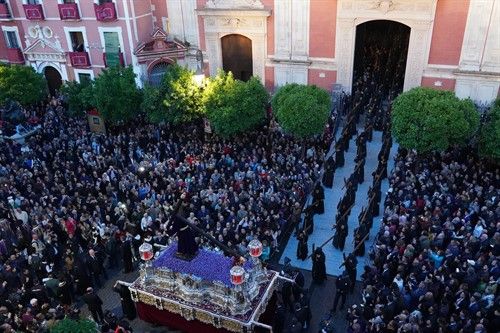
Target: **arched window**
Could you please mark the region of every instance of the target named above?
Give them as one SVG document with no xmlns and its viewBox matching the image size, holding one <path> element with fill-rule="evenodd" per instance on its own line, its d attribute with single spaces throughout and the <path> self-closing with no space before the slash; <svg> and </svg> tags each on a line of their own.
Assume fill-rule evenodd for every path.
<svg viewBox="0 0 500 333">
<path fill-rule="evenodd" d="M 152 67 L 149 74 L 149 84 L 156 87 L 160 85 L 162 81 L 163 77 L 167 70 L 169 64 L 165 62 L 159 62 Z"/>
</svg>

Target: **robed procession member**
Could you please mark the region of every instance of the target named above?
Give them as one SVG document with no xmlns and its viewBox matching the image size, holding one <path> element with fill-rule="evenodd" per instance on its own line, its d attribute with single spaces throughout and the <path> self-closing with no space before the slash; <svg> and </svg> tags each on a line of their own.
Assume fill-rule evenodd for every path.
<svg viewBox="0 0 500 333">
<path fill-rule="evenodd" d="M 297 254 L 297 258 L 301 260 L 305 260 L 307 258 L 308 252 L 308 246 L 307 244 L 308 238 L 307 234 L 303 231 L 299 234 L 298 239 Z"/>
<path fill-rule="evenodd" d="M 128 273 L 132 271 L 133 269 L 133 257 L 132 248 L 131 235 L 127 234 L 129 235 L 122 237 L 122 243 L 123 241 L 122 250 L 122 258 L 124 269 L 124 273 Z"/>
<path fill-rule="evenodd" d="M 343 251 L 345 246 L 345 243 L 348 233 L 347 217 L 342 217 L 337 223 L 335 226 L 335 232 L 332 243 L 334 247 Z"/>
<path fill-rule="evenodd" d="M 120 295 L 122 310 L 123 314 L 130 320 L 132 320 L 136 318 L 136 311 L 134 303 L 131 297 L 131 294 L 129 288 L 125 285 L 119 282 L 116 282 L 113 289 L 116 292 Z"/>
<path fill-rule="evenodd" d="M 303 226 L 303 230 L 307 235 L 311 235 L 313 233 L 314 227 L 314 211 L 316 210 L 315 205 L 311 205 L 305 209 L 305 213 Z"/>
<path fill-rule="evenodd" d="M 338 303 L 340 299 L 342 299 L 340 307 L 340 310 L 342 310 L 345 304 L 347 295 L 349 288 L 349 278 L 346 272 L 347 271 L 343 271 L 341 275 L 339 275 L 336 279 L 335 285 L 336 289 L 334 301 L 332 309 L 332 312 L 336 312 Z"/>
<path fill-rule="evenodd" d="M 348 275 L 350 283 L 350 293 L 353 293 L 355 285 L 357 272 L 357 262 L 356 256 L 352 253 L 351 253 L 346 257 L 343 253 L 344 261 L 340 267 L 344 266 L 346 267 L 346 271 Z"/>
<path fill-rule="evenodd" d="M 335 167 L 335 161 L 332 154 L 328 159 L 325 164 L 325 168 L 323 176 L 323 185 L 328 188 L 332 188 L 333 186 Z"/>
<path fill-rule="evenodd" d="M 313 197 L 313 204 L 315 207 L 314 213 L 320 215 L 324 213 L 324 198 L 325 198 L 324 194 L 324 190 L 321 184 L 318 182 L 315 187 L 312 195 Z"/>
<path fill-rule="evenodd" d="M 338 167 L 343 167 L 345 163 L 344 154 L 344 152 L 342 148 L 337 146 L 335 155 L 336 165 Z"/>
<path fill-rule="evenodd" d="M 354 248 L 355 246 L 354 254 L 357 256 L 364 256 L 365 252 L 364 235 L 361 234 L 358 229 L 358 232 L 355 233 L 354 240 Z"/>
<path fill-rule="evenodd" d="M 314 254 L 312 257 L 313 262 L 312 271 L 312 275 L 313 281 L 317 283 L 321 283 L 325 280 L 327 279 L 326 272 L 325 259 L 325 255 L 321 248 L 317 248 L 314 252 Z"/>
<path fill-rule="evenodd" d="M 170 230 L 177 234 L 178 240 L 178 248 L 177 252 L 180 257 L 186 259 L 191 259 L 195 256 L 198 251 L 198 244 L 196 243 L 195 236 L 189 225 L 185 221 L 178 217 L 183 217 L 185 209 L 188 205 L 186 198 L 186 194 L 183 193 L 177 203 L 172 215 L 173 220 L 173 224 Z"/>
</svg>

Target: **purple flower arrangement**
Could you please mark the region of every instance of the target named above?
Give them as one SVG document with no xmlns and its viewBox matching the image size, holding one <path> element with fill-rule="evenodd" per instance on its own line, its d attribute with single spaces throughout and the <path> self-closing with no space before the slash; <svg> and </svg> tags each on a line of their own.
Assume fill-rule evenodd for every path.
<svg viewBox="0 0 500 333">
<path fill-rule="evenodd" d="M 153 268 L 165 268 L 177 272 L 194 276 L 206 281 L 216 282 L 217 281 L 222 283 L 228 287 L 235 287 L 231 282 L 230 271 L 232 267 L 232 259 L 225 256 L 221 253 L 206 249 L 200 249 L 196 257 L 190 261 L 186 261 L 178 258 L 175 255 L 177 251 L 177 243 L 174 242 L 166 249 L 160 255 L 153 263 Z M 251 261 L 246 261 L 243 267 L 248 272 L 252 267 Z"/>
</svg>

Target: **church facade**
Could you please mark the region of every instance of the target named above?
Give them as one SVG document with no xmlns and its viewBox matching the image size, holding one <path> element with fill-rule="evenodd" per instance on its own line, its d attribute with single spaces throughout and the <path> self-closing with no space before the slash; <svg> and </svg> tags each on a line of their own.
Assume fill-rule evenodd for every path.
<svg viewBox="0 0 500 333">
<path fill-rule="evenodd" d="M 139 84 L 156 81 L 171 63 L 178 62 L 207 75 L 214 75 L 220 68 L 233 71 L 236 77 L 245 79 L 252 75 L 260 78 L 269 90 L 290 82 L 317 85 L 329 90 L 340 89 L 349 92 L 352 88 L 357 27 L 367 22 L 378 20 L 397 22 L 409 28 L 408 48 L 404 82 L 404 91 L 420 85 L 454 91 L 458 97 L 469 97 L 480 103 L 488 103 L 499 96 L 500 80 L 500 0 L 93 0 L 0 0 L 0 61 L 30 65 L 48 77 L 60 75 L 60 80 L 79 80 L 85 77 L 95 78 L 102 69 L 114 64 L 133 66 Z"/>
</svg>

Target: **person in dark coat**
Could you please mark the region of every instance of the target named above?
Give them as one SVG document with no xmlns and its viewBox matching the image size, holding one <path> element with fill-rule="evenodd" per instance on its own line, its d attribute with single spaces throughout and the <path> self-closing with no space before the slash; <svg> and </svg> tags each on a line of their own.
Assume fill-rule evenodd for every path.
<svg viewBox="0 0 500 333">
<path fill-rule="evenodd" d="M 133 256 L 130 237 L 128 237 L 123 241 L 122 250 L 122 257 L 124 269 L 124 273 L 128 273 L 132 271 L 133 269 Z"/>
<path fill-rule="evenodd" d="M 312 258 L 313 262 L 312 271 L 312 275 L 313 281 L 317 283 L 321 283 L 328 278 L 326 276 L 325 255 L 321 248 L 317 248 L 314 253 L 313 257 Z"/>
<path fill-rule="evenodd" d="M 77 256 L 75 259 L 73 272 L 75 279 L 77 290 L 77 294 L 81 295 L 85 293 L 86 289 L 90 286 L 91 280 L 89 275 L 87 271 L 87 268 L 84 262 Z"/>
<path fill-rule="evenodd" d="M 98 295 L 94 293 L 93 288 L 89 287 L 87 290 L 86 294 L 82 297 L 84 302 L 87 304 L 88 308 L 91 313 L 94 320 L 98 323 L 100 323 L 104 321 L 104 316 L 103 312 L 102 307 L 103 302 L 102 301 Z"/>
<path fill-rule="evenodd" d="M 314 209 L 315 214 L 319 214 L 320 215 L 324 213 L 324 190 L 321 184 L 318 182 L 315 187 L 313 193 L 313 204 L 315 207 L 315 211 Z"/>
<path fill-rule="evenodd" d="M 335 167 L 335 161 L 332 154 L 328 159 L 325 164 L 325 168 L 323 176 L 323 185 L 328 188 L 332 188 L 333 186 Z"/>
<path fill-rule="evenodd" d="M 123 314 L 130 320 L 132 320 L 136 318 L 136 311 L 134 302 L 132 300 L 130 291 L 128 287 L 124 285 L 117 282 L 114 287 L 113 290 L 119 294 L 120 296 Z"/>
<path fill-rule="evenodd" d="M 305 260 L 307 258 L 308 252 L 308 246 L 307 244 L 308 238 L 307 234 L 303 231 L 299 234 L 298 239 L 299 241 L 297 249 L 297 258 L 301 260 Z"/>
<path fill-rule="evenodd" d="M 342 310 L 345 304 L 347 295 L 349 288 L 349 278 L 345 270 L 341 275 L 336 278 L 335 287 L 336 285 L 336 291 L 333 305 L 332 309 L 332 313 L 336 311 L 339 300 L 342 299 L 340 310 Z"/>
<path fill-rule="evenodd" d="M 103 273 L 103 268 L 101 260 L 98 258 L 94 250 L 90 248 L 89 253 L 86 262 L 88 267 L 88 271 L 89 271 L 93 281 L 94 286 L 100 287 L 101 285 L 101 276 Z"/>
<path fill-rule="evenodd" d="M 67 307 L 71 306 L 73 299 L 71 290 L 71 286 L 65 281 L 63 281 L 59 283 L 58 294 L 58 296 L 57 294 L 59 300 L 62 305 Z"/>
</svg>

